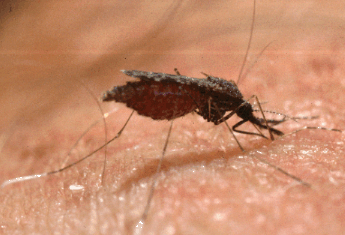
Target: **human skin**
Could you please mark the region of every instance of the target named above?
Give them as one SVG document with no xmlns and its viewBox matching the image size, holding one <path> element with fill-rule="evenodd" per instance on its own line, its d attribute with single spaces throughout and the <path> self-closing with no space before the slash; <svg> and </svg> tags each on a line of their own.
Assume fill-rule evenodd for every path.
<svg viewBox="0 0 345 235">
<path fill-rule="evenodd" d="M 2 15 L 1 56 L 1 137 L 0 180 L 55 170 L 66 164 L 67 153 L 84 130 L 102 116 L 97 103 L 81 83 L 85 84 L 98 98 L 103 91 L 132 79 L 121 73 L 120 68 L 171 73 L 176 66 L 183 75 L 201 77 L 200 72 L 236 81 L 248 41 L 253 3 L 220 1 L 211 5 L 189 2 L 144 3 L 115 1 L 98 3 L 62 1 L 47 1 L 35 3 L 5 2 Z M 215 126 L 194 114 L 175 120 L 162 168 L 147 219 L 141 232 L 145 234 L 343 234 L 345 225 L 344 135 L 337 132 L 318 130 L 305 130 L 273 141 L 247 135 L 236 135 L 246 152 L 242 153 L 224 125 Z M 120 138 L 108 145 L 106 170 L 102 181 L 104 152 L 100 151 L 84 162 L 63 172 L 40 179 L 14 184 L 0 190 L 0 231 L 5 234 L 45 234 L 50 233 L 73 234 L 131 234 L 143 212 L 167 134 L 170 122 L 153 120 L 135 114 Z M 257 14 L 249 65 L 269 42 L 274 41 L 238 85 L 246 99 L 255 93 L 263 103 L 263 108 L 292 116 L 321 116 L 317 119 L 296 122 L 291 121 L 276 127 L 287 134 L 306 125 L 344 129 L 345 72 L 342 65 L 344 61 L 342 3 L 321 1 L 292 3 L 261 2 L 257 6 Z M 104 143 L 104 130 L 101 121 L 75 148 L 68 162 L 73 162 Z M 119 131 L 131 111 L 122 104 L 108 103 L 101 106 L 104 112 L 115 110 L 107 120 L 108 139 Z M 254 158 L 261 158 L 308 182 L 312 187 L 304 186 Z M 71 190 L 70 185 L 82 185 L 84 190 Z M 229 119 L 229 125 L 234 125 L 238 119 Z M 242 129 L 255 130 L 249 125 L 244 125 Z"/>
</svg>

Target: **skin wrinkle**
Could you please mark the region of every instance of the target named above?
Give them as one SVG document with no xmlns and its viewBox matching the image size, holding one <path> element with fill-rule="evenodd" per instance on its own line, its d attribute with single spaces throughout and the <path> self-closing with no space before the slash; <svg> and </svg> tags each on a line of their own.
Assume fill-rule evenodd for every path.
<svg viewBox="0 0 345 235">
<path fill-rule="evenodd" d="M 182 75 L 201 78 L 200 72 L 236 81 L 249 34 L 253 2 L 230 3 L 219 1 L 216 6 L 186 2 L 165 1 L 151 5 L 140 5 L 136 2 L 125 3 L 116 1 L 99 3 L 60 1 L 48 1 L 23 5 L 12 3 L 11 11 L 2 14 L 3 33 L 1 37 L 0 56 L 2 67 L 1 114 L 0 121 L 4 146 L 0 158 L 1 173 L 0 180 L 58 169 L 66 161 L 66 154 L 79 136 L 93 121 L 100 118 L 100 113 L 94 101 L 75 79 L 82 80 L 97 95 L 116 85 L 123 85 L 129 78 L 121 73 L 120 69 L 133 69 L 173 74 L 176 66 Z M 254 136 L 237 135 L 246 152 L 241 152 L 224 125 L 215 126 L 206 122 L 196 115 L 189 115 L 175 120 L 158 184 L 146 224 L 144 233 L 159 234 L 338 234 L 344 233 L 344 166 L 344 135 L 339 133 L 320 131 L 304 131 L 271 142 Z M 122 136 L 108 147 L 108 160 L 103 187 L 101 181 L 104 152 L 100 152 L 90 159 L 71 169 L 56 175 L 7 187 L 0 192 L 0 232 L 6 234 L 45 234 L 54 232 L 65 234 L 125 234 L 132 230 L 144 209 L 148 193 L 170 124 L 165 121 L 155 121 L 135 114 Z M 246 78 L 242 79 L 239 88 L 245 99 L 254 94 L 264 103 L 262 108 L 294 116 L 321 115 L 317 120 L 290 122 L 276 127 L 286 133 L 304 125 L 343 128 L 344 72 L 342 66 L 344 59 L 343 34 L 336 29 L 342 28 L 342 2 L 314 2 L 284 3 L 259 2 L 257 8 L 257 15 L 250 61 L 268 42 L 275 40 L 259 59 Z M 105 142 L 103 127 L 99 123 L 72 152 L 69 162 L 79 159 Z M 107 119 L 109 136 L 115 136 L 132 111 L 120 104 L 109 103 L 101 105 L 106 110 L 118 109 Z M 312 189 L 302 186 L 266 165 L 250 157 L 258 156 L 312 184 Z M 83 185 L 85 190 L 70 191 L 70 185 Z M 234 125 L 239 119 L 230 119 L 228 125 Z"/>
</svg>

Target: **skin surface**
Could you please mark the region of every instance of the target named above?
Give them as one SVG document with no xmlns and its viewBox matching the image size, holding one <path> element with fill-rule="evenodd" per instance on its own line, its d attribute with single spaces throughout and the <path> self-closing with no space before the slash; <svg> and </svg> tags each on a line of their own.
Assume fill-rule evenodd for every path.
<svg viewBox="0 0 345 235">
<path fill-rule="evenodd" d="M 253 2 L 216 1 L 211 5 L 189 1 L 136 2 L 112 1 L 91 2 L 87 1 L 50 1 L 28 2 L 3 1 L 0 24 L 2 29 L 0 49 L 1 71 L 1 129 L 0 182 L 15 177 L 55 170 L 84 156 L 104 142 L 104 130 L 101 122 L 86 135 L 68 158 L 67 153 L 79 137 L 101 114 L 96 102 L 81 83 L 85 84 L 98 98 L 102 92 L 131 79 L 118 70 L 127 69 L 172 73 L 176 66 L 182 75 L 202 77 L 201 72 L 236 81 L 248 42 Z M 246 152 L 242 153 L 224 125 L 215 126 L 192 114 L 175 121 L 152 204 L 141 234 L 343 234 L 345 226 L 345 159 L 344 134 L 318 130 L 307 130 L 272 141 L 248 135 L 237 135 Z M 131 234 L 142 214 L 167 134 L 169 122 L 152 120 L 135 114 L 120 138 L 108 146 L 108 157 L 103 184 L 101 176 L 105 151 L 100 151 L 92 158 L 70 169 L 55 175 L 6 187 L 0 191 L 0 234 Z M 301 1 L 297 3 L 261 1 L 257 5 L 256 22 L 248 66 L 269 42 L 274 41 L 238 86 L 246 99 L 255 93 L 263 103 L 263 108 L 294 116 L 308 116 L 319 115 L 320 119 L 297 122 L 291 121 L 276 127 L 287 134 L 305 125 L 344 129 L 345 113 L 344 108 L 345 90 L 343 14 L 344 4 L 339 1 Z M 108 103 L 101 106 L 104 111 L 115 111 L 107 120 L 108 138 L 115 136 L 132 111 L 120 104 Z M 311 188 L 306 187 L 252 157 L 262 158 L 311 184 Z M 70 185 L 82 185 L 84 190 L 71 190 Z M 255 131 L 251 125 L 245 125 L 242 129 Z M 239 119 L 229 119 L 229 125 L 234 125 Z"/>
</svg>

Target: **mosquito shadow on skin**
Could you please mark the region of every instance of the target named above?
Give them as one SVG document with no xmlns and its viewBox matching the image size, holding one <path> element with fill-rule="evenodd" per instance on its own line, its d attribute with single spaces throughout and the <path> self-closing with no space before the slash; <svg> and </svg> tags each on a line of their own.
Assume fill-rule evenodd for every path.
<svg viewBox="0 0 345 235">
<path fill-rule="evenodd" d="M 173 168 L 187 166 L 191 164 L 197 164 L 202 162 L 206 165 L 217 159 L 227 159 L 235 158 L 244 153 L 239 149 L 234 147 L 231 151 L 225 151 L 227 152 L 219 151 L 203 152 L 202 154 L 198 154 L 193 152 L 190 152 L 186 154 L 180 154 L 178 155 L 174 154 L 168 155 L 163 160 L 160 172 L 163 174 Z M 158 163 L 159 163 L 159 158 L 152 160 L 148 160 L 143 166 L 139 168 L 130 176 L 124 181 L 118 189 L 118 192 L 130 190 L 132 186 L 138 184 L 139 181 L 143 179 L 152 177 L 155 175 Z M 254 149 L 258 148 L 257 146 L 253 146 L 253 148 L 245 149 L 249 152 Z"/>
</svg>

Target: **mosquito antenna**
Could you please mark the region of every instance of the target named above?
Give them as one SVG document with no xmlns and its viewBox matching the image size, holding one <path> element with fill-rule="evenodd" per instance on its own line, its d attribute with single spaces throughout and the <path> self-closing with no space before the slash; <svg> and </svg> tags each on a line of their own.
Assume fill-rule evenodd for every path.
<svg viewBox="0 0 345 235">
<path fill-rule="evenodd" d="M 153 196 L 155 188 L 155 187 L 157 183 L 158 176 L 160 172 L 162 164 L 165 154 L 169 141 L 172 128 L 173 124 L 173 120 L 172 119 L 171 123 L 165 143 L 160 160 L 159 161 L 157 168 L 150 191 L 147 203 L 146 204 L 144 212 L 141 218 L 136 227 L 140 229 L 141 229 L 147 217 L 150 206 Z"/>
<path fill-rule="evenodd" d="M 245 64 L 247 60 L 247 59 L 251 44 L 253 33 L 255 21 L 256 4 L 256 0 L 254 0 L 253 13 L 252 17 L 252 21 L 250 35 L 249 39 L 248 44 L 244 58 L 240 71 L 237 82 L 235 83 L 238 85 L 240 81 L 243 71 Z"/>
<path fill-rule="evenodd" d="M 90 157 L 97 152 L 105 147 L 110 143 L 116 139 L 120 137 L 123 131 L 127 125 L 132 116 L 134 112 L 133 110 L 132 112 L 121 129 L 117 134 L 117 135 L 98 148 L 87 155 L 81 159 L 68 165 L 67 166 L 60 169 L 49 172 L 38 174 L 31 175 L 27 176 L 19 177 L 8 180 L 1 184 L 1 188 L 3 188 L 8 185 L 11 184 L 25 181 L 34 179 L 61 172 L 67 169 L 76 165 L 81 162 Z"/>
</svg>

